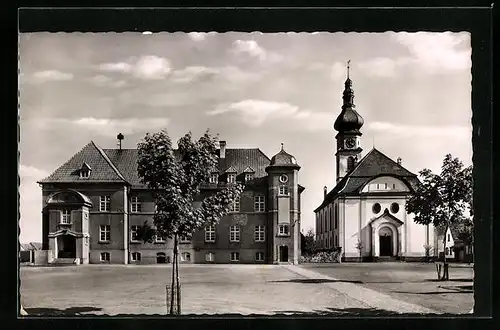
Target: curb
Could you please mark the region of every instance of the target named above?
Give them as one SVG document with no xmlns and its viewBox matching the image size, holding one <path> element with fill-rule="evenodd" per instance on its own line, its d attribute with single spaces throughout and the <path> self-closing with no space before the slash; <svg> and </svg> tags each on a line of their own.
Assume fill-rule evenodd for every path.
<svg viewBox="0 0 500 330">
<path fill-rule="evenodd" d="M 338 279 L 323 275 L 313 271 L 304 269 L 300 267 L 291 265 L 289 266 L 282 266 L 290 271 L 310 279 L 321 279 L 340 282 L 326 283 L 323 284 L 340 292 L 373 308 L 402 313 L 442 314 L 441 313 L 423 306 L 406 302 L 392 297 L 388 295 L 362 286 L 357 284 L 342 282 Z"/>
</svg>

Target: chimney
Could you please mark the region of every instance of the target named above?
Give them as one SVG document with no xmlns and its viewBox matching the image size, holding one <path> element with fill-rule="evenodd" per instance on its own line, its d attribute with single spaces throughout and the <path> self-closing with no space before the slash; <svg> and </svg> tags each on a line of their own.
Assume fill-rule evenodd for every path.
<svg viewBox="0 0 500 330">
<path fill-rule="evenodd" d="M 397 164 L 400 165 L 401 165 L 402 161 L 402 159 L 403 158 L 399 157 L 397 159 Z"/>
<path fill-rule="evenodd" d="M 121 133 L 120 132 L 117 136 L 118 142 L 119 150 L 122 150 L 122 140 L 124 139 L 124 135 Z"/>
<path fill-rule="evenodd" d="M 326 197 L 327 193 L 327 186 L 324 186 L 323 191 L 324 189 L 324 197 Z"/>
<path fill-rule="evenodd" d="M 222 159 L 225 158 L 226 146 L 226 141 L 219 141 L 220 149 L 220 153 L 219 157 Z"/>
</svg>

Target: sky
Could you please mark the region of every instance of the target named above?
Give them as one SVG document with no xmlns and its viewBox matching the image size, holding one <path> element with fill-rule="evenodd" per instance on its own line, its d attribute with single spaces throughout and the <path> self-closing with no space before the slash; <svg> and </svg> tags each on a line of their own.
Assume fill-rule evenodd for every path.
<svg viewBox="0 0 500 330">
<path fill-rule="evenodd" d="M 134 148 L 146 133 L 166 129 L 174 141 L 189 131 L 198 137 L 208 128 L 231 148 L 259 148 L 270 158 L 280 150 L 282 142 L 286 151 L 295 156 L 300 166 L 299 181 L 305 188 L 302 203 L 302 229 L 314 227 L 314 210 L 322 201 L 324 185 L 331 189 L 335 186 L 335 133 L 333 124 L 341 109 L 347 63 L 349 59 L 357 112 L 364 118 L 361 141 L 364 155 L 374 147 L 393 159 L 401 157 L 403 166 L 415 174 L 426 167 L 438 173 L 445 154 L 450 153 L 468 165 L 472 163 L 471 56 L 470 35 L 466 33 L 394 33 L 239 33 L 160 33 L 148 34 L 132 33 L 32 33 L 19 35 L 20 201 L 20 242 L 41 241 L 41 187 L 35 182 L 47 176 L 92 140 L 103 148 L 116 148 L 118 132 L 125 134 L 123 148 Z"/>
</svg>

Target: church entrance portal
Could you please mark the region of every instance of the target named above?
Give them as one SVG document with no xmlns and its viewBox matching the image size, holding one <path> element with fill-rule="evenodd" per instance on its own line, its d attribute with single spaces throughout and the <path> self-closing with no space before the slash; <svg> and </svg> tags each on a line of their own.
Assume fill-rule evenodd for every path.
<svg viewBox="0 0 500 330">
<path fill-rule="evenodd" d="M 288 262 L 288 246 L 279 246 L 279 261 L 282 262 Z"/>
<path fill-rule="evenodd" d="M 76 239 L 74 236 L 70 235 L 61 235 L 58 239 L 58 258 L 76 258 Z"/>
<path fill-rule="evenodd" d="M 392 231 L 387 227 L 385 227 L 380 230 L 379 235 L 379 244 L 380 248 L 379 255 L 382 256 L 393 256 L 393 242 Z"/>
</svg>

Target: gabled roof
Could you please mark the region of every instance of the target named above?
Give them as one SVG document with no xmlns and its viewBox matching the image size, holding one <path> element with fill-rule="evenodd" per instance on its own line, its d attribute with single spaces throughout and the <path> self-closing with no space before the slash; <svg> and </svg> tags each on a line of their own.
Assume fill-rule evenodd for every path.
<svg viewBox="0 0 500 330">
<path fill-rule="evenodd" d="M 92 141 L 46 178 L 38 182 L 41 183 L 72 183 L 89 182 L 93 183 L 100 182 L 121 182 L 130 184 L 134 188 L 144 188 L 145 186 L 140 180 L 137 170 L 138 153 L 136 149 L 102 149 Z M 261 178 L 267 176 L 265 169 L 269 164 L 270 160 L 261 150 L 256 148 L 250 149 L 235 149 L 227 148 L 225 154 L 225 158 L 219 158 L 217 166 L 219 173 L 223 173 L 229 168 L 233 168 L 236 173 L 243 173 L 248 167 L 255 171 L 254 178 Z M 80 178 L 80 171 L 84 162 L 93 169 L 89 178 Z"/>
<path fill-rule="evenodd" d="M 252 167 L 248 166 L 247 166 L 243 172 L 244 173 L 255 173 L 255 171 Z"/>
<path fill-rule="evenodd" d="M 238 172 L 234 166 L 231 166 L 224 171 L 226 173 L 236 173 Z"/>
<path fill-rule="evenodd" d="M 417 176 L 400 165 L 378 150 L 373 148 L 369 153 L 365 155 L 349 173 L 345 176 L 342 179 L 325 197 L 321 205 L 313 211 L 316 212 L 326 205 L 330 203 L 340 195 L 359 195 L 363 186 L 375 177 L 384 175 L 397 177 L 408 184 L 411 189 L 416 189 L 419 183 Z"/>
<path fill-rule="evenodd" d="M 125 179 L 101 148 L 100 148 L 92 141 L 84 147 L 50 175 L 42 180 L 38 183 L 66 183 L 89 182 L 97 183 L 98 182 L 125 182 Z M 93 170 L 89 178 L 80 178 L 79 170 L 81 169 L 83 163 L 87 163 Z"/>
<path fill-rule="evenodd" d="M 85 161 L 82 165 L 81 169 L 85 169 L 92 170 L 90 166 L 89 166 Z"/>
</svg>

